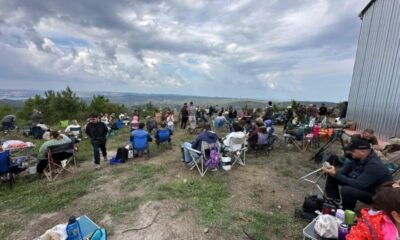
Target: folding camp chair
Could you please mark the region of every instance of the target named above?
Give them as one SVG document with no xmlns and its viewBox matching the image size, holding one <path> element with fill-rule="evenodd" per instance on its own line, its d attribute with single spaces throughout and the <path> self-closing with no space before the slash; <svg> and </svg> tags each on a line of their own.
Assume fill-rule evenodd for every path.
<svg viewBox="0 0 400 240">
<path fill-rule="evenodd" d="M 191 169 L 197 168 L 198 171 L 201 177 L 202 176 L 203 177 L 209 169 L 206 165 L 206 161 L 210 159 L 210 149 L 215 146 L 217 149 L 219 154 L 220 152 L 220 146 L 216 143 L 212 143 L 210 144 L 204 141 L 201 144 L 201 151 L 188 147 L 189 153 L 191 158 L 194 163 L 193 167 Z"/>
<path fill-rule="evenodd" d="M 257 135 L 257 140 L 256 144 L 251 147 L 254 149 L 256 157 L 257 158 L 260 151 L 264 151 L 267 155 L 268 153 L 268 146 L 269 148 L 268 141 L 268 136 L 269 134 L 261 132 L 258 132 Z"/>
<path fill-rule="evenodd" d="M 145 151 L 147 154 L 148 159 L 150 157 L 150 153 L 148 141 L 148 134 L 144 134 L 140 135 L 134 136 L 133 140 L 131 137 L 131 143 L 133 147 L 134 152 L 134 156 L 137 156 L 143 154 Z"/>
<path fill-rule="evenodd" d="M 171 134 L 170 129 L 166 128 L 165 129 L 161 129 L 157 131 L 156 143 L 159 148 L 160 144 L 164 143 L 168 144 L 169 147 L 171 147 L 171 137 L 170 139 Z"/>
<path fill-rule="evenodd" d="M 9 151 L 5 151 L 0 153 L 0 181 L 4 180 L 9 182 L 9 186 L 11 190 L 12 189 L 12 185 L 14 181 L 14 175 L 10 170 L 10 153 Z"/>
<path fill-rule="evenodd" d="M 244 136 L 240 138 L 230 137 L 229 143 L 228 154 L 232 155 L 234 158 L 234 160 L 231 165 L 232 165 L 232 168 L 236 162 L 242 165 L 245 165 L 246 161 L 246 152 L 247 150 L 246 143 L 247 145 L 246 136 Z M 243 158 L 241 157 L 243 154 Z"/>
<path fill-rule="evenodd" d="M 69 143 L 61 144 L 48 147 L 48 164 L 43 173 L 49 181 L 55 180 L 64 170 L 71 173 L 74 173 L 74 169 L 68 168 L 72 162 L 75 169 L 76 165 L 75 151 L 74 142 Z"/>
</svg>

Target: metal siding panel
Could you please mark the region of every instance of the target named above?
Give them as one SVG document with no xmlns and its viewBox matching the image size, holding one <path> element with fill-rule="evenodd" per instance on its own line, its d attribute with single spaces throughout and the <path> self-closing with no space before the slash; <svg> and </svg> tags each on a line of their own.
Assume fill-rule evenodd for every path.
<svg viewBox="0 0 400 240">
<path fill-rule="evenodd" d="M 360 32 L 358 45 L 355 64 L 354 68 L 351 89 L 349 95 L 348 118 L 353 119 L 358 119 L 358 117 L 361 113 L 361 101 L 360 101 L 362 94 L 362 90 L 360 86 L 362 86 L 362 75 L 365 69 L 366 65 L 366 54 L 368 49 L 369 33 L 371 27 L 372 13 L 374 7 L 372 6 L 369 11 L 365 13 L 364 20 L 363 19 Z"/>
<path fill-rule="evenodd" d="M 385 138 L 387 138 L 393 135 L 393 126 L 396 126 L 394 121 L 395 119 L 395 114 L 393 103 L 395 103 L 395 100 L 398 95 L 398 82 L 395 76 L 394 72 L 396 68 L 397 58 L 398 51 L 400 46 L 398 40 L 400 31 L 398 31 L 399 23 L 399 18 L 398 11 L 394 11 L 399 7 L 398 1 L 394 1 L 391 5 L 392 12 L 391 10 L 390 20 L 386 23 L 389 25 L 388 36 L 388 45 L 384 52 L 387 57 L 383 67 L 384 67 L 384 74 L 381 78 L 386 81 L 381 83 L 382 87 L 381 99 L 383 103 L 381 107 L 382 112 L 381 116 L 382 120 L 380 123 L 382 130 L 378 132 Z"/>
<path fill-rule="evenodd" d="M 399 138 L 400 130 L 400 109 L 397 108 L 400 106 L 400 20 L 400 4 L 398 0 L 378 0 L 364 13 L 361 27 L 353 72 L 352 82 L 349 95 L 348 117 L 359 123 L 359 129 L 368 128 L 374 128 L 379 138 L 387 139 L 395 134 Z"/>
<path fill-rule="evenodd" d="M 373 98 L 371 110 L 369 113 L 372 115 L 371 120 L 370 127 L 374 129 L 378 133 L 385 133 L 385 126 L 381 124 L 384 119 L 383 118 L 382 105 L 384 105 L 383 91 L 382 86 L 389 84 L 389 79 L 384 77 L 384 74 L 387 70 L 387 60 L 389 56 L 387 55 L 385 50 L 387 45 L 389 44 L 389 33 L 390 21 L 392 10 L 393 2 L 389 1 L 382 1 L 382 6 L 378 6 L 379 11 L 378 13 L 380 16 L 378 24 L 378 29 L 376 33 L 378 37 L 377 43 L 378 47 L 374 55 L 375 55 L 376 62 L 374 66 L 374 73 L 372 81 L 374 82 L 373 87 L 371 91 L 375 93 Z"/>
</svg>

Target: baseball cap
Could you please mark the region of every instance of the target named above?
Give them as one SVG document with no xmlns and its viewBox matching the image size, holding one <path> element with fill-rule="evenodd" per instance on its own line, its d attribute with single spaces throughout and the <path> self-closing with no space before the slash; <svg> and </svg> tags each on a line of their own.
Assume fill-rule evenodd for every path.
<svg viewBox="0 0 400 240">
<path fill-rule="evenodd" d="M 371 146 L 369 142 L 364 140 L 356 139 L 358 140 L 355 140 L 346 146 L 344 150 L 346 151 L 350 151 L 358 149 L 359 150 L 366 150 L 371 148 Z"/>
</svg>

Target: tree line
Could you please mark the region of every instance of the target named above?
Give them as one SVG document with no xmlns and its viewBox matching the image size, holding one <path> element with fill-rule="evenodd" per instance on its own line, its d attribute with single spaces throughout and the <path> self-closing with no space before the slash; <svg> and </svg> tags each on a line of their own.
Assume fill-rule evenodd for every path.
<svg viewBox="0 0 400 240">
<path fill-rule="evenodd" d="M 16 115 L 18 123 L 26 123 L 30 122 L 33 109 L 37 109 L 43 113 L 45 124 L 54 124 L 59 123 L 60 120 L 69 120 L 74 119 L 83 120 L 88 118 L 89 114 L 93 112 L 98 113 L 114 113 L 118 115 L 120 113 L 129 113 L 129 108 L 123 104 L 114 103 L 102 95 L 94 95 L 88 105 L 68 87 L 66 89 L 58 92 L 51 90 L 45 92 L 44 96 L 36 95 L 26 100 L 22 108 L 17 108 L 6 105 L 0 105 L 0 117 L 11 114 Z"/>
</svg>

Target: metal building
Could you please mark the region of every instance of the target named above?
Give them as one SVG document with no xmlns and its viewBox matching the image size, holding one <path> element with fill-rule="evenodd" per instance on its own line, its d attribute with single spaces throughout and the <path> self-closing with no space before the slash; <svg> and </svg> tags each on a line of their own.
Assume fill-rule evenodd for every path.
<svg viewBox="0 0 400 240">
<path fill-rule="evenodd" d="M 349 96 L 349 101 L 347 114 L 347 118 L 358 122 L 358 130 L 369 128 L 374 129 L 378 137 L 384 140 L 393 137 L 400 137 L 400 0 L 372 0 L 368 4 L 362 11 L 359 16 L 362 21 L 361 29 L 360 31 L 352 80 Z"/>
</svg>

